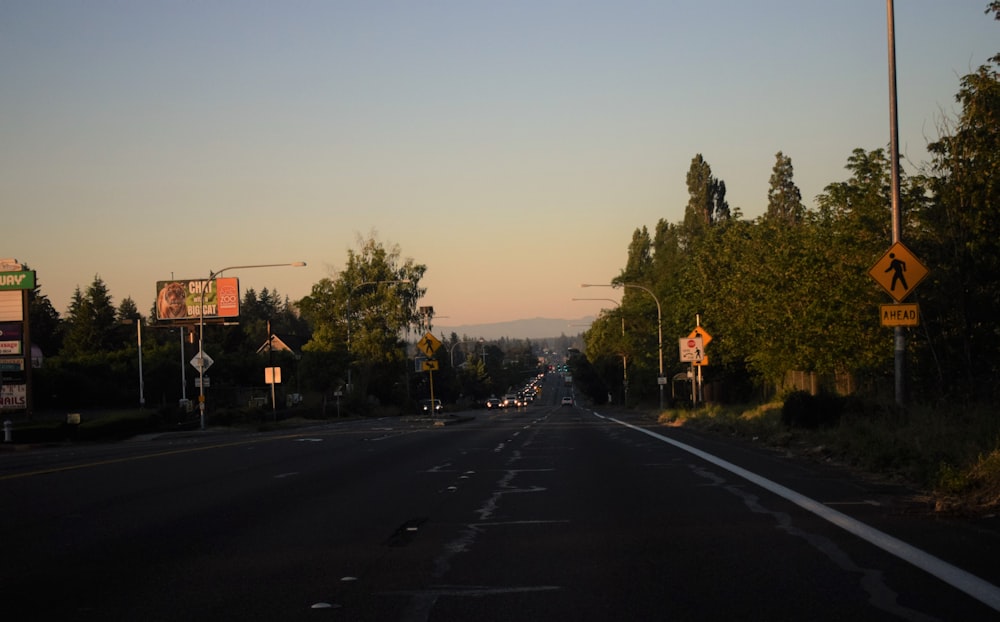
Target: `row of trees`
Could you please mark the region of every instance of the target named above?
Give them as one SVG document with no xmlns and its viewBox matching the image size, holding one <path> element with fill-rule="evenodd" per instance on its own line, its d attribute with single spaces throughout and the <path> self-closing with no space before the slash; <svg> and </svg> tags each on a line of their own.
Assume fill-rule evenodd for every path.
<svg viewBox="0 0 1000 622">
<path fill-rule="evenodd" d="M 704 369 L 710 379 L 723 380 L 729 397 L 746 397 L 752 390 L 782 391 L 791 371 L 800 370 L 841 382 L 841 389 L 884 395 L 892 387 L 894 348 L 892 330 L 879 325 L 878 307 L 890 301 L 866 273 L 891 243 L 891 163 L 883 149 L 857 149 L 847 158 L 848 179 L 827 185 L 812 208 L 806 208 L 794 180 L 791 158 L 778 151 L 770 180 L 766 214 L 749 221 L 726 203 L 726 188 L 700 154 L 693 158 L 687 177 L 689 196 L 683 223 L 658 222 L 651 234 L 645 226 L 635 230 L 617 284 L 641 284 L 651 289 L 662 303 L 665 353 L 694 327 L 697 315 L 714 339 L 707 351 L 710 365 Z M 920 303 L 920 326 L 908 330 L 906 355 L 913 398 L 995 400 L 1000 394 L 996 379 L 1000 366 L 1000 181 L 1000 82 L 997 71 L 1000 55 L 962 79 L 956 99 L 963 109 L 957 119 L 943 122 L 939 139 L 927 145 L 932 159 L 911 176 L 900 171 L 903 241 L 932 272 L 907 301 Z M 656 302 L 643 291 L 626 287 L 620 308 L 605 311 L 585 335 L 587 360 L 604 383 L 592 389 L 596 397 L 621 384 L 623 354 L 630 363 L 630 394 L 642 400 L 656 391 Z M 686 371 L 673 353 L 670 373 Z M 1000 20 L 1000 3 L 991 3 L 989 10 Z"/>
<path fill-rule="evenodd" d="M 213 407 L 246 405 L 250 396 L 269 397 L 262 367 L 276 365 L 283 369 L 282 393 L 305 393 L 315 395 L 314 406 L 340 392 L 346 396 L 342 407 L 356 412 L 367 410 L 373 403 L 392 404 L 404 409 L 411 401 L 428 396 L 427 374 L 415 372 L 411 344 L 430 326 L 417 304 L 425 292 L 419 283 L 427 267 L 401 258 L 399 247 L 385 247 L 373 235 L 348 252 L 345 268 L 334 278 L 325 278 L 314 285 L 309 295 L 294 303 L 274 290 L 244 291 L 239 325 L 205 327 L 204 347 L 215 362 L 209 373 L 212 384 L 208 391 Z M 138 349 L 141 340 L 143 396 L 149 404 L 174 410 L 182 397 L 193 399 L 195 371 L 187 364 L 198 350 L 198 323 L 183 326 L 155 324 L 155 308 L 144 317 L 132 299 L 126 297 L 116 307 L 104 282 L 96 275 L 90 287 L 75 290 L 65 318 L 61 317 L 38 286 L 30 295 L 29 309 L 32 340 L 45 354 L 44 365 L 33 373 L 34 399 L 36 409 L 135 406 L 140 394 Z M 502 339 L 489 342 L 452 334 L 438 354 L 441 369 L 435 379 L 435 395 L 448 400 L 480 400 L 521 382 L 524 376 L 537 372 L 538 351 L 547 346 L 524 340 Z M 260 350 L 269 339 L 268 328 L 296 350 L 292 352 Z"/>
</svg>

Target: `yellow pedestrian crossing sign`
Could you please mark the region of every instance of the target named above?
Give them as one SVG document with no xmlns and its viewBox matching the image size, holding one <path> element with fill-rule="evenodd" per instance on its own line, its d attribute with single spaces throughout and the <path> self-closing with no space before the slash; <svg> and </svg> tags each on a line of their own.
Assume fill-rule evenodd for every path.
<svg viewBox="0 0 1000 622">
<path fill-rule="evenodd" d="M 441 342 L 432 333 L 428 332 L 416 343 L 418 349 L 422 352 L 429 358 L 433 356 L 436 351 L 440 348 Z"/>
<path fill-rule="evenodd" d="M 867 272 L 896 302 L 902 302 L 909 294 L 927 275 L 929 271 L 912 253 L 909 249 L 900 242 L 896 242 L 890 248 Z"/>
</svg>

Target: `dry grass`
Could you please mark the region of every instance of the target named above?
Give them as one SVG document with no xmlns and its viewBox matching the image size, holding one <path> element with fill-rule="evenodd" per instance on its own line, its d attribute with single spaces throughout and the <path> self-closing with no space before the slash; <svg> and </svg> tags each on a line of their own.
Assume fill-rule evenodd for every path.
<svg viewBox="0 0 1000 622">
<path fill-rule="evenodd" d="M 812 429 L 790 428 L 781 423 L 781 402 L 749 407 L 709 405 L 695 410 L 671 410 L 660 414 L 660 423 L 739 437 L 800 455 L 840 464 L 876 477 L 902 482 L 925 492 L 929 507 L 940 513 L 981 516 L 1000 512 L 1000 419 L 991 408 L 914 408 L 904 414 L 892 409 L 869 404 L 844 413 L 836 425 Z"/>
</svg>

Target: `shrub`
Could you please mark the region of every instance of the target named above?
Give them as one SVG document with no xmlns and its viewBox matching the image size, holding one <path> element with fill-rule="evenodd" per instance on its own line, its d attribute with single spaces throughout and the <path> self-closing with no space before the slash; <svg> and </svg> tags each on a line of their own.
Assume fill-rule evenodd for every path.
<svg viewBox="0 0 1000 622">
<path fill-rule="evenodd" d="M 825 392 L 813 395 L 805 391 L 794 391 L 787 396 L 782 409 L 782 423 L 787 427 L 795 427 L 809 429 L 832 426 L 839 422 L 845 406 L 844 399 L 838 396 Z"/>
</svg>

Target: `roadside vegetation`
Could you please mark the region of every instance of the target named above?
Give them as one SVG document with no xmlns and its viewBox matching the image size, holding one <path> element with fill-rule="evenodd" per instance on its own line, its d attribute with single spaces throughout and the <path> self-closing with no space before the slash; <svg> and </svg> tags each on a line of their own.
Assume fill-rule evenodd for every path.
<svg viewBox="0 0 1000 622">
<path fill-rule="evenodd" d="M 734 437 L 792 455 L 842 466 L 873 476 L 911 486 L 919 492 L 929 511 L 975 516 L 994 514 L 1000 506 L 1000 419 L 994 410 L 980 407 L 916 407 L 903 412 L 892 403 L 879 404 L 827 394 L 815 395 L 799 392 L 788 396 L 784 403 L 778 401 L 754 407 L 713 404 L 694 409 L 672 409 L 662 413 L 658 420 L 665 425 L 677 426 Z"/>
<path fill-rule="evenodd" d="M 1000 226 L 1000 54 L 960 79 L 955 116 L 940 118 L 937 138 L 927 144 L 929 161 L 899 167 L 900 240 L 931 272 L 919 285 L 910 283 L 905 302 L 919 304 L 919 324 L 902 328 L 905 347 L 896 362 L 894 329 L 880 324 L 880 307 L 893 301 L 868 273 L 892 245 L 893 165 L 885 147 L 856 148 L 845 158 L 846 179 L 830 182 L 809 206 L 795 183 L 791 156 L 777 151 L 767 192 L 767 208 L 759 218 L 747 219 L 726 200 L 726 185 L 700 153 L 693 157 L 686 178 L 689 196 L 682 221 L 636 227 L 615 286 L 623 290 L 620 306 L 603 311 L 585 335 L 585 356 L 576 359 L 574 375 L 592 401 L 650 405 L 665 385 L 670 404 L 663 421 L 721 431 L 811 454 L 874 473 L 907 479 L 932 493 L 934 507 L 943 511 L 993 512 L 1000 508 Z M 696 369 L 678 360 L 677 344 L 698 326 L 712 336 L 702 368 L 704 395 L 692 409 L 686 374 Z M 666 361 L 660 380 L 657 357 L 659 330 Z M 1000 1 L 987 4 L 986 15 L 1000 20 Z M 905 390 L 897 395 L 895 371 L 900 366 Z"/>
</svg>

